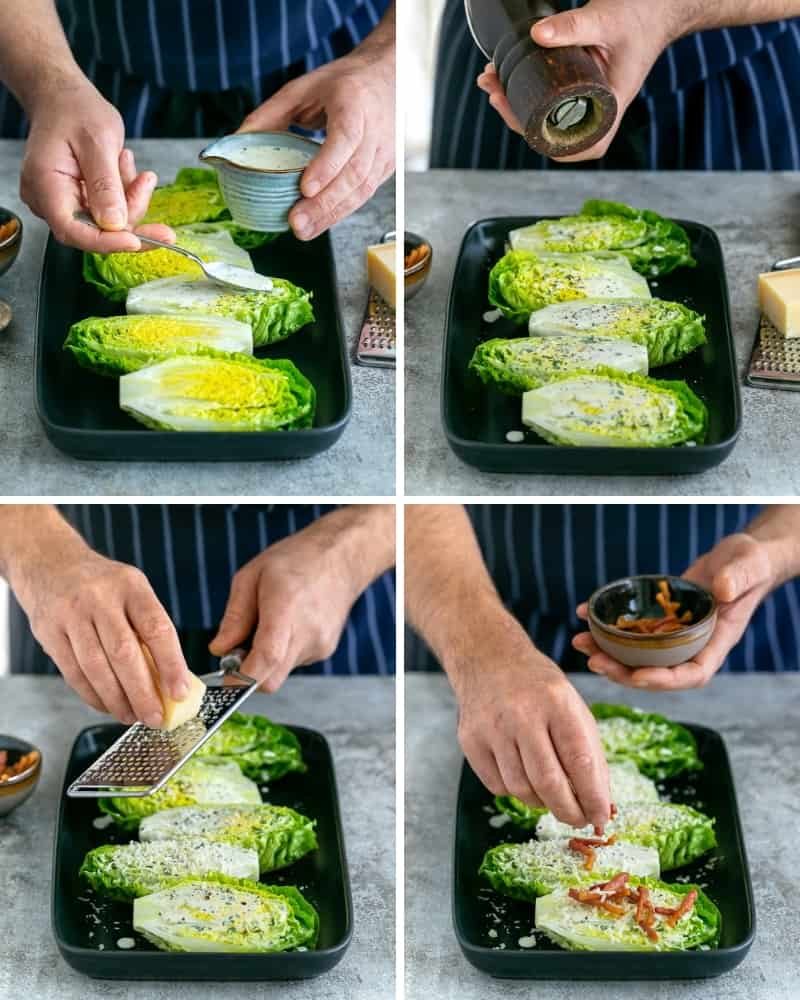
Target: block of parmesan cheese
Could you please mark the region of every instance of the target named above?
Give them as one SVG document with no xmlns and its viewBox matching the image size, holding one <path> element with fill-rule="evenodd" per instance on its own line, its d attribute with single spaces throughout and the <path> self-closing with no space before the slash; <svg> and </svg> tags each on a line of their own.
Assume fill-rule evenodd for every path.
<svg viewBox="0 0 800 1000">
<path fill-rule="evenodd" d="M 762 312 L 784 337 L 800 337 L 800 268 L 770 272 L 759 275 L 758 283 L 759 303 Z"/>
<path fill-rule="evenodd" d="M 142 650 L 147 664 L 152 674 L 163 708 L 163 719 L 162 724 L 159 728 L 165 731 L 171 731 L 188 721 L 196 717 L 200 709 L 206 686 L 196 675 L 190 673 L 190 689 L 188 695 L 180 701 L 176 701 L 162 690 L 158 673 L 151 654 L 147 646 L 142 643 Z"/>
<path fill-rule="evenodd" d="M 396 244 L 392 242 L 369 246 L 367 250 L 367 268 L 369 283 L 376 290 L 392 309 L 396 309 L 397 286 L 395 264 Z"/>
</svg>

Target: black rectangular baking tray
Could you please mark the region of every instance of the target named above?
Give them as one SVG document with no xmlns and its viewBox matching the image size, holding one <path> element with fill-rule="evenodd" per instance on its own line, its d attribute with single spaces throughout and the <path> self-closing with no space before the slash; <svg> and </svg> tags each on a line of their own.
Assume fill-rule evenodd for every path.
<svg viewBox="0 0 800 1000">
<path fill-rule="evenodd" d="M 535 948 L 521 949 L 517 941 L 533 929 L 533 905 L 512 900 L 492 890 L 478 872 L 485 851 L 500 842 L 529 840 L 532 834 L 507 824 L 498 831 L 489 825 L 487 809 L 493 799 L 465 761 L 459 786 L 455 838 L 453 901 L 453 921 L 458 942 L 467 959 L 478 968 L 498 978 L 567 980 L 653 980 L 715 977 L 736 967 L 745 957 L 755 936 L 755 914 L 752 889 L 731 769 L 721 734 L 706 727 L 683 723 L 695 736 L 704 770 L 665 781 L 660 787 L 675 801 L 695 806 L 715 818 L 718 847 L 695 863 L 665 874 L 664 880 L 699 882 L 722 912 L 722 934 L 720 948 L 704 951 L 662 952 L 574 952 L 561 949 L 537 933 Z M 498 937 L 488 936 L 493 928 Z"/>
<path fill-rule="evenodd" d="M 124 303 L 110 303 L 82 278 L 82 252 L 61 245 L 50 235 L 45 250 L 40 282 L 36 327 L 35 375 L 37 412 L 50 441 L 73 458 L 122 461 L 232 461 L 294 459 L 312 456 L 332 446 L 342 433 L 351 413 L 351 384 L 347 348 L 338 302 L 336 272 L 330 235 L 326 233 L 309 242 L 299 241 L 287 234 L 251 253 L 257 272 L 284 277 L 312 291 L 316 321 L 280 343 L 255 351 L 258 357 L 291 359 L 314 385 L 318 396 L 313 428 L 278 432 L 173 432 L 148 430 L 118 408 L 118 380 L 93 374 L 82 368 L 62 346 L 71 324 L 87 316 L 124 313 Z"/>
<path fill-rule="evenodd" d="M 317 949 L 270 954 L 174 953 L 160 951 L 132 930 L 132 905 L 103 900 L 77 878 L 85 852 L 104 843 L 125 843 L 134 837 L 110 826 L 98 831 L 91 822 L 100 814 L 95 799 L 67 798 L 66 790 L 70 783 L 124 731 L 122 725 L 97 725 L 82 730 L 74 743 L 67 766 L 56 826 L 53 865 L 52 927 L 59 950 L 69 965 L 94 978 L 140 980 L 268 981 L 312 978 L 331 969 L 342 959 L 352 937 L 352 901 L 333 762 L 327 740 L 317 731 L 289 726 L 298 738 L 309 770 L 304 774 L 291 774 L 270 785 L 264 801 L 289 806 L 317 820 L 318 849 L 284 870 L 262 875 L 263 884 L 295 884 L 320 913 L 320 935 Z M 120 937 L 134 937 L 137 946 L 131 950 L 118 949 L 116 942 Z"/>
<path fill-rule="evenodd" d="M 663 448 L 563 447 L 549 444 L 529 430 L 522 443 L 508 443 L 506 433 L 522 429 L 520 399 L 503 394 L 484 385 L 468 368 L 474 349 L 484 339 L 527 335 L 527 330 L 505 319 L 489 324 L 482 317 L 491 308 L 487 298 L 489 270 L 504 253 L 508 232 L 550 216 L 489 217 L 471 224 L 464 236 L 452 281 L 445 331 L 441 394 L 442 419 L 449 445 L 462 460 L 487 472 L 589 475 L 654 475 L 698 473 L 719 464 L 731 452 L 740 431 L 741 406 L 724 263 L 719 240 L 710 227 L 677 219 L 690 236 L 697 268 L 683 268 L 650 282 L 654 295 L 686 304 L 706 316 L 707 344 L 675 364 L 655 369 L 653 377 L 685 379 L 709 407 L 708 439 L 703 445 Z"/>
</svg>

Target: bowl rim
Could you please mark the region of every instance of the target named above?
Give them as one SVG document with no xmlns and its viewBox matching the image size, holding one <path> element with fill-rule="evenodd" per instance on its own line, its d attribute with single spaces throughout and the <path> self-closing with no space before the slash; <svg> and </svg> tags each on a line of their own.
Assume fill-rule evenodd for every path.
<svg viewBox="0 0 800 1000">
<path fill-rule="evenodd" d="M 588 622 L 614 638 L 624 638 L 632 645 L 648 645 L 668 639 L 672 640 L 671 645 L 679 645 L 681 640 L 688 642 L 694 639 L 716 617 L 718 606 L 714 595 L 706 588 L 692 581 L 670 574 L 633 574 L 610 582 L 596 589 L 588 600 Z M 597 599 L 609 589 L 635 580 L 675 580 L 690 586 L 708 597 L 710 601 L 710 607 L 706 614 L 698 620 L 671 632 L 650 634 L 634 633 L 601 620 L 595 610 Z"/>
<path fill-rule="evenodd" d="M 17 748 L 6 746 L 4 742 L 7 739 L 26 746 L 30 749 L 19 751 L 23 754 L 33 752 L 37 752 L 38 756 L 37 760 L 22 772 L 0 783 L 0 787 L 7 788 L 20 784 L 34 776 L 41 767 L 42 761 L 42 753 L 40 749 L 28 741 L 6 734 L 0 734 L 0 750 L 17 750 Z"/>
<path fill-rule="evenodd" d="M 404 267 L 404 278 L 415 275 L 430 266 L 432 262 L 433 250 L 430 241 L 418 234 L 406 230 L 403 233 L 404 252 L 406 242 L 414 243 L 413 250 L 424 244 L 428 247 L 428 253 L 419 261 L 415 264 L 407 268 Z"/>
<path fill-rule="evenodd" d="M 22 220 L 13 210 L 0 206 L 0 212 L 7 214 L 10 217 L 8 221 L 17 221 L 17 227 L 15 231 L 4 240 L 0 241 L 0 250 L 8 249 L 21 239 L 23 227 Z"/>
<path fill-rule="evenodd" d="M 236 133 L 220 136 L 199 152 L 198 157 L 202 162 L 216 166 L 215 160 L 224 160 L 224 166 L 249 174 L 254 173 L 272 175 L 278 175 L 302 173 L 309 164 L 311 160 L 298 167 L 284 168 L 270 168 L 250 166 L 244 166 L 230 161 L 226 158 L 214 155 L 206 156 L 207 150 L 216 144 L 226 139 L 238 137 Z M 267 131 L 237 134 L 243 137 L 250 135 L 287 136 L 308 144 L 317 152 L 322 148 L 323 143 L 287 130 L 269 130 Z"/>
</svg>

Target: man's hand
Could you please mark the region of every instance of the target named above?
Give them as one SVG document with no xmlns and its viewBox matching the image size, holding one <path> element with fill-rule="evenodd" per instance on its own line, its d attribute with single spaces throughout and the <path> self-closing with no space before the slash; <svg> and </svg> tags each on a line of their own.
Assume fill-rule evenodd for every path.
<svg viewBox="0 0 800 1000">
<path fill-rule="evenodd" d="M 302 198 L 292 209 L 288 218 L 298 239 L 310 240 L 359 208 L 394 171 L 395 157 L 394 115 L 395 101 L 394 45 L 368 41 L 351 53 L 288 83 L 247 117 L 239 132 L 283 130 L 294 124 L 309 129 L 326 128 L 326 139 L 320 151 L 304 171 L 301 183 Z"/>
<path fill-rule="evenodd" d="M 31 526 L 38 534 L 30 549 L 6 558 L 4 569 L 16 597 L 27 614 L 33 634 L 69 684 L 85 702 L 100 711 L 109 712 L 126 725 L 138 720 L 155 727 L 163 721 L 162 705 L 139 643 L 147 644 L 157 668 L 163 689 L 178 701 L 189 692 L 189 674 L 174 627 L 143 574 L 136 568 L 108 559 L 94 552 L 65 522 L 38 522 Z"/>
<path fill-rule="evenodd" d="M 671 668 L 648 667 L 631 669 L 614 660 L 598 648 L 588 632 L 577 635 L 573 641 L 574 647 L 588 656 L 589 669 L 625 686 L 661 690 L 669 690 L 701 687 L 707 684 L 723 664 L 729 653 L 741 638 L 754 612 L 763 599 L 779 581 L 777 568 L 773 563 L 769 546 L 748 534 L 738 533 L 725 538 L 709 552 L 698 559 L 684 574 L 686 578 L 702 585 L 712 592 L 718 603 L 718 615 L 716 627 L 708 644 L 693 660 Z M 579 618 L 587 619 L 587 604 L 578 607 Z"/>
<path fill-rule="evenodd" d="M 334 654 L 351 608 L 363 589 L 393 562 L 393 508 L 378 506 L 348 507 L 322 517 L 312 525 L 272 545 L 240 569 L 234 576 L 230 596 L 218 633 L 208 648 L 219 657 L 252 638 L 251 650 L 243 664 L 242 672 L 258 680 L 262 689 L 270 693 L 277 691 L 293 668 L 323 660 Z"/>
<path fill-rule="evenodd" d="M 596 144 L 580 154 L 559 158 L 559 163 L 601 158 L 605 155 L 615 136 L 625 111 L 639 92 L 655 61 L 666 46 L 690 27 L 692 9 L 698 5 L 684 0 L 679 3 L 655 4 L 647 0 L 591 0 L 584 7 L 545 18 L 536 23 L 531 30 L 533 41 L 545 48 L 576 46 L 586 47 L 601 68 L 618 101 L 618 115 L 610 131 Z M 493 65 L 489 63 L 477 79 L 478 86 L 489 95 L 489 103 L 501 116 L 509 128 L 521 134 L 524 130 L 513 113 Z"/>
<path fill-rule="evenodd" d="M 485 643 L 461 651 L 458 664 L 443 664 L 453 680 L 459 707 L 458 737 L 464 753 L 481 781 L 494 795 L 514 795 L 529 805 L 548 808 L 559 820 L 576 827 L 592 824 L 600 833 L 610 817 L 610 795 L 608 770 L 595 721 L 583 700 L 557 665 L 536 650 L 520 626 L 504 611 L 496 608 L 492 621 L 484 617 L 482 624 L 487 631 Z"/>
<path fill-rule="evenodd" d="M 142 245 L 133 230 L 146 212 L 158 177 L 151 171 L 137 172 L 133 152 L 124 148 L 124 125 L 118 111 L 104 99 L 88 80 L 81 79 L 55 93 L 41 94 L 30 111 L 31 127 L 23 161 L 20 188 L 22 199 L 32 211 L 46 221 L 59 241 L 86 250 L 104 253 L 141 250 Z M 172 243 L 176 237 L 168 226 L 152 224 L 140 227 L 143 234 Z M 87 211 L 105 232 L 100 232 L 74 219 L 76 211 Z"/>
</svg>

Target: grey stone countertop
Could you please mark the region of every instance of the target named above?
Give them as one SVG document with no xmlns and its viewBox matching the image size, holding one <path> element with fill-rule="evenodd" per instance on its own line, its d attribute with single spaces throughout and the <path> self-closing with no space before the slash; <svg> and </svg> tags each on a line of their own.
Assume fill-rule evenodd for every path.
<svg viewBox="0 0 800 1000">
<path fill-rule="evenodd" d="M 451 880 L 456 798 L 462 760 L 455 733 L 455 701 L 443 674 L 407 674 L 405 683 L 406 751 L 406 1000 L 512 1000 L 535 997 L 539 1000 L 731 1000 L 796 1000 L 800 975 L 800 956 L 793 944 L 800 935 L 800 908 L 797 904 L 796 820 L 800 762 L 800 675 L 719 675 L 706 689 L 671 693 L 631 692 L 598 676 L 569 675 L 586 700 L 630 703 L 678 719 L 712 727 L 723 735 L 731 760 L 753 884 L 757 914 L 755 940 L 747 957 L 736 969 L 716 979 L 651 982 L 588 982 L 495 980 L 472 966 L 460 952 L 451 921 Z"/>
<path fill-rule="evenodd" d="M 18 213 L 24 222 L 23 244 L 17 261 L 0 282 L 0 296 L 12 304 L 15 319 L 0 339 L 0 493 L 16 495 L 236 495 L 315 496 L 386 496 L 395 494 L 395 375 L 392 369 L 363 368 L 351 362 L 366 303 L 367 287 L 364 259 L 365 248 L 394 226 L 394 181 L 387 181 L 371 201 L 332 230 L 339 287 L 339 297 L 353 380 L 353 404 L 350 420 L 340 440 L 330 449 L 312 458 L 284 462 L 208 463 L 87 462 L 62 453 L 48 441 L 34 408 L 34 363 L 35 321 L 42 257 L 48 230 L 44 223 L 32 215 L 19 199 L 19 175 L 23 142 L 0 139 L 0 205 Z M 163 184 L 171 181 L 180 166 L 195 164 L 203 140 L 150 139 L 130 142 L 140 169 L 154 169 Z"/>
<path fill-rule="evenodd" d="M 406 174 L 406 227 L 427 237 L 434 248 L 433 269 L 426 288 L 407 305 L 405 326 L 406 410 L 405 465 L 406 495 L 633 495 L 662 496 L 794 495 L 800 493 L 800 465 L 795 461 L 800 438 L 800 395 L 794 392 L 742 386 L 743 429 L 731 455 L 719 466 L 696 476 L 625 477 L 489 474 L 465 464 L 449 449 L 439 415 L 441 360 L 447 299 L 460 244 L 467 227 L 476 219 L 506 215 L 553 215 L 574 213 L 588 196 L 619 200 L 711 226 L 721 239 L 727 269 L 738 372 L 744 378 L 757 326 L 756 276 L 778 259 L 800 254 L 800 173 L 555 172 L 437 171 Z"/>
<path fill-rule="evenodd" d="M 106 1000 L 194 1000 L 278 996 L 287 1000 L 343 1000 L 386 1000 L 394 995 L 395 863 L 394 679 L 373 677 L 291 677 L 276 695 L 253 694 L 247 710 L 265 714 L 276 721 L 301 725 L 321 731 L 330 743 L 335 766 L 354 903 L 354 937 L 340 964 L 319 978 L 292 983 L 154 982 L 94 980 L 72 969 L 59 955 L 50 924 L 51 865 L 56 812 L 69 750 L 80 729 L 108 719 L 84 705 L 58 677 L 0 677 L 0 732 L 27 739 L 43 752 L 43 774 L 33 795 L 0 823 L 0 999 L 5 1000 L 89 1000 L 96 997 Z"/>
</svg>

